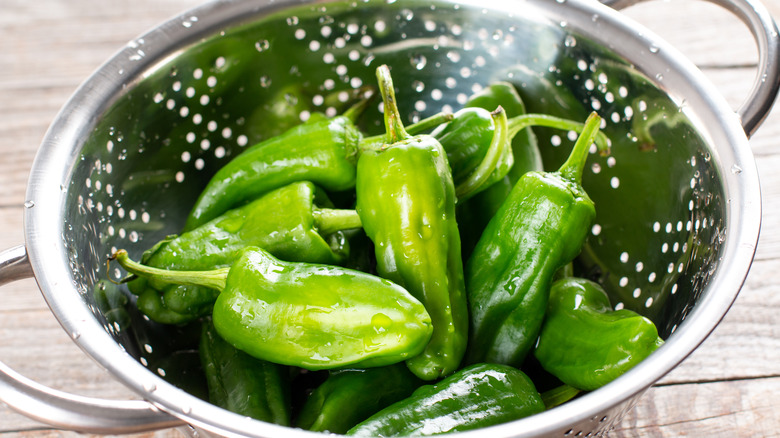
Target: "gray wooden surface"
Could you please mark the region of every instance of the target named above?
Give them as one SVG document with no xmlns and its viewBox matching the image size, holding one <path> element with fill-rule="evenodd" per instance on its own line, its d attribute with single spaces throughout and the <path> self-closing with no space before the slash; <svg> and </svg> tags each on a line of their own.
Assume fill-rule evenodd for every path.
<svg viewBox="0 0 780 438">
<path fill-rule="evenodd" d="M 647 392 L 611 436 L 690 436 L 757 437 L 780 436 L 780 284 L 780 225 L 780 105 L 751 140 L 762 184 L 763 202 L 763 226 L 755 261 L 738 300 L 717 329 L 694 354 Z M 1 0 L 0 11 L 0 250 L 23 243 L 22 213 L 28 173 L 41 138 L 60 107 L 86 77 L 129 40 L 166 19 L 199 3 L 195 0 L 136 0 L 129 2 L 98 0 Z M 25 280 L 4 286 L 0 292 L 0 359 L 27 376 L 52 387 L 83 395 L 122 399 L 134 396 L 83 354 L 64 333 L 47 308 L 33 280 Z M 644 3 L 624 11 L 678 47 L 704 71 L 736 109 L 752 85 L 757 56 L 750 34 L 739 21 L 712 5 L 686 0 Z M 0 435 L 4 437 L 45 437 L 77 434 L 51 430 L 0 405 Z M 765 0 L 773 15 L 780 18 L 780 0 Z M 160 431 L 150 436 L 179 436 L 177 431 Z"/>
</svg>

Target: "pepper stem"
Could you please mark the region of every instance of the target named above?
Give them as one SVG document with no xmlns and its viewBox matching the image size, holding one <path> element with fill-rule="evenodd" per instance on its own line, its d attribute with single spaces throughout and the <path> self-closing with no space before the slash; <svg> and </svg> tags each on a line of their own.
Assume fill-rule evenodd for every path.
<svg viewBox="0 0 780 438">
<path fill-rule="evenodd" d="M 437 127 L 443 124 L 448 123 L 453 120 L 454 115 L 450 112 L 440 112 L 406 127 L 406 132 L 412 136 L 422 134 L 429 130 Z M 386 134 L 379 135 L 363 138 L 360 142 L 360 151 L 373 150 L 379 149 L 386 141 Z"/>
<path fill-rule="evenodd" d="M 126 250 L 120 249 L 115 252 L 109 259 L 109 263 L 115 259 L 127 272 L 142 277 L 151 278 L 170 283 L 183 285 L 202 286 L 222 291 L 225 287 L 227 275 L 230 268 L 224 268 L 205 271 L 178 271 L 155 268 L 141 264 L 130 259 Z"/>
<path fill-rule="evenodd" d="M 485 156 L 477 168 L 470 174 L 468 178 L 456 187 L 456 195 L 459 200 L 463 200 L 479 188 L 488 179 L 495 169 L 498 164 L 501 157 L 506 151 L 510 143 L 508 139 L 507 118 L 505 110 L 500 106 L 491 114 L 495 127 L 494 134 Z"/>
<path fill-rule="evenodd" d="M 387 144 L 392 144 L 412 137 L 405 129 L 401 120 L 401 116 L 397 105 L 393 82 L 390 73 L 390 68 L 386 65 L 382 65 L 377 68 L 376 74 L 384 106 L 384 120 L 386 131 Z"/>
<path fill-rule="evenodd" d="M 318 229 L 319 234 L 325 236 L 334 232 L 344 230 L 358 228 L 362 228 L 362 222 L 355 209 L 340 209 L 316 208 L 313 210 L 314 226 L 317 231 Z"/>
<path fill-rule="evenodd" d="M 508 137 L 512 138 L 525 128 L 533 126 L 540 126 L 565 130 L 574 131 L 581 134 L 585 125 L 571 120 L 543 114 L 524 114 L 512 118 L 508 120 L 509 132 Z M 610 149 L 609 140 L 607 136 L 603 132 L 599 131 L 594 142 L 602 155 L 607 155 Z"/>
<path fill-rule="evenodd" d="M 560 168 L 558 172 L 565 178 L 573 182 L 580 183 L 590 147 L 593 143 L 600 128 L 601 118 L 597 113 L 592 112 L 586 121 L 583 129 L 573 148 L 572 152 L 566 161 Z"/>
</svg>

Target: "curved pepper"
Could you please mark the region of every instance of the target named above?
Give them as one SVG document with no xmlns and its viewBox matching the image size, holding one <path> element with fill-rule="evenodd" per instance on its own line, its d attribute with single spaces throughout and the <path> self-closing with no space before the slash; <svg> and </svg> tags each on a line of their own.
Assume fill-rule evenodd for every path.
<svg viewBox="0 0 780 438">
<path fill-rule="evenodd" d="M 146 265 L 169 270 L 207 270 L 229 266 L 247 246 L 259 246 L 279 258 L 289 261 L 335 264 L 345 261 L 349 251 L 347 241 L 341 230 L 360 228 L 360 220 L 355 211 L 325 208 L 319 205 L 331 205 L 327 197 L 310 182 L 302 181 L 278 188 L 244 206 L 233 209 L 197 228 L 163 240 L 144 253 L 141 262 Z M 216 290 L 188 285 L 171 285 L 159 280 L 141 278 L 129 282 L 130 290 L 139 295 L 137 306 L 154 321 L 170 324 L 186 322 L 207 313 L 218 294 Z"/>
<path fill-rule="evenodd" d="M 340 191 L 355 187 L 355 164 L 361 134 L 355 126 L 354 119 L 368 101 L 364 101 L 350 108 L 344 115 L 324 120 L 318 119 L 294 127 L 282 134 L 253 145 L 219 169 L 201 193 L 190 213 L 184 226 L 185 231 L 194 229 L 225 212 L 271 190 L 297 181 L 308 180 L 327 190 Z"/>
<path fill-rule="evenodd" d="M 352 369 L 332 371 L 326 380 L 312 392 L 306 400 L 296 421 L 297 427 L 312 431 L 342 434 L 370 416 L 384 408 L 409 396 L 422 382 L 413 375 L 404 364 L 395 364 L 390 366 L 366 369 Z"/>
<path fill-rule="evenodd" d="M 401 287 L 387 280 L 361 272 L 336 266 L 280 261 L 262 249 L 249 247 L 229 268 L 206 271 L 170 271 L 144 266 L 129 259 L 126 251 L 120 250 L 112 256 L 130 273 L 171 282 L 209 287 L 220 291 L 212 312 L 213 323 L 221 337 L 235 347 L 258 359 L 312 370 L 342 368 L 347 366 L 370 367 L 389 365 L 417 355 L 425 348 L 431 336 L 431 320 L 423 305 Z"/>
<path fill-rule="evenodd" d="M 378 274 L 405 287 L 424 304 L 432 319 L 433 333 L 431 341 L 420 356 L 410 359 L 407 364 L 414 374 L 424 380 L 433 380 L 452 373 L 458 366 L 464 353 L 467 339 L 467 315 L 458 229 L 455 217 L 455 190 L 445 153 L 438 141 L 427 135 L 411 136 L 404 130 L 396 104 L 393 87 L 387 66 L 382 66 L 377 69 L 384 105 L 388 144 L 376 150 L 363 151 L 357 167 L 357 210 L 366 233 L 374 243 Z"/>
<path fill-rule="evenodd" d="M 471 328 L 468 358 L 469 363 L 492 362 L 519 366 L 536 341 L 546 307 L 553 276 L 558 269 L 569 262 L 579 253 L 595 215 L 594 205 L 579 183 L 588 152 L 600 124 L 600 117 L 594 113 L 590 117 L 569 158 L 558 171 L 549 173 L 528 172 L 516 183 L 507 199 L 487 226 L 466 264 L 466 276 Z"/>
<path fill-rule="evenodd" d="M 594 390 L 612 381 L 643 360 L 664 343 L 652 321 L 630 310 L 612 310 L 607 293 L 596 283 L 582 278 L 565 278 L 553 283 L 545 319 L 534 354 L 544 369 L 568 385 L 583 390 Z"/>
<path fill-rule="evenodd" d="M 514 160 L 507 133 L 507 124 L 506 113 L 500 105 L 496 105 L 492 113 L 486 108 L 475 107 L 465 108 L 455 113 L 452 121 L 443 126 L 432 134 L 441 144 L 447 154 L 447 158 L 450 165 L 459 201 L 462 201 L 480 192 L 505 176 L 513 166 Z"/>
<path fill-rule="evenodd" d="M 530 127 L 517 133 L 511 140 L 511 152 L 513 159 L 513 165 L 506 175 L 476 195 L 458 204 L 457 213 L 461 234 L 463 258 L 467 259 L 487 224 L 507 197 L 517 180 L 528 171 L 543 171 L 541 156 L 535 136 Z M 510 118 L 525 114 L 525 105 L 513 85 L 506 82 L 496 82 L 487 87 L 480 92 L 470 97 L 466 104 L 466 108 L 481 108 L 488 110 L 501 106 Z"/>
<path fill-rule="evenodd" d="M 254 358 L 235 348 L 221 338 L 210 321 L 206 321 L 203 326 L 199 349 L 200 361 L 207 381 L 209 402 L 232 412 L 263 421 L 288 426 L 291 414 L 289 373 L 286 367 Z"/>
<path fill-rule="evenodd" d="M 530 379 L 521 371 L 509 366 L 494 364 L 476 364 L 461 370 L 438 383 L 420 387 L 408 398 L 386 408 L 349 430 L 347 435 L 358 436 L 423 436 L 470 430 L 501 424 L 545 411 L 545 405 Z"/>
</svg>

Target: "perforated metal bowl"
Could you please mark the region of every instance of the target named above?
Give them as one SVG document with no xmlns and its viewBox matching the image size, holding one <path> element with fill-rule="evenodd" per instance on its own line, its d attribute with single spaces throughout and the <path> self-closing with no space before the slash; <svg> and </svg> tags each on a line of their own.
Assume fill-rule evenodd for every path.
<svg viewBox="0 0 780 438">
<path fill-rule="evenodd" d="M 3 252 L 0 261 L 0 283 L 34 274 L 56 318 L 83 350 L 145 401 L 108 401 L 71 396 L 32 383 L 4 366 L 0 367 L 0 398 L 15 409 L 56 427 L 98 433 L 127 433 L 185 424 L 202 434 L 257 436 L 315 436 L 302 431 L 266 424 L 224 411 L 185 391 L 187 370 L 173 368 L 186 362 L 188 335 L 186 329 L 154 325 L 119 299 L 98 299 L 106 277 L 105 259 L 115 248 L 129 248 L 135 255 L 169 233 L 178 231 L 194 199 L 214 171 L 271 130 L 258 129 L 268 111 L 284 108 L 303 121 L 314 112 L 337 114 L 354 89 L 374 84 L 374 69 L 382 63 L 392 65 L 401 110 L 412 121 L 445 109 L 457 110 L 471 94 L 497 80 L 513 82 L 532 112 L 543 112 L 583 120 L 592 109 L 600 112 L 613 145 L 609 158 L 592 154 L 583 184 L 596 202 L 598 217 L 578 264 L 607 287 L 614 305 L 642 312 L 655 321 L 667 343 L 638 367 L 605 387 L 539 415 L 490 429 L 490 436 L 589 435 L 607 431 L 649 386 L 666 374 L 695 349 L 720 321 L 737 295 L 751 264 L 760 226 L 760 193 L 756 169 L 747 141 L 771 107 L 778 89 L 778 31 L 762 5 L 745 0 L 718 0 L 749 26 L 759 46 L 760 64 L 756 82 L 745 105 L 735 114 L 698 70 L 670 46 L 612 8 L 588 0 L 467 1 L 255 1 L 218 1 L 186 13 L 131 42 L 83 84 L 53 123 L 36 158 L 29 183 L 25 220 L 26 244 Z M 557 167 L 571 147 L 573 135 L 540 129 L 536 131 L 547 167 Z M 372 108 L 364 119 L 367 134 L 381 131 L 378 108 Z M 109 296 L 132 299 L 125 290 L 109 290 Z"/>
</svg>

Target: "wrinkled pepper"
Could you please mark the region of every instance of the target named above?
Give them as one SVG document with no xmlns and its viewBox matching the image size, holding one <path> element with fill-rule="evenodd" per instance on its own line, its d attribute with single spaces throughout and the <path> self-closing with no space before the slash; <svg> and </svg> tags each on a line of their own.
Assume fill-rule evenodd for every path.
<svg viewBox="0 0 780 438">
<path fill-rule="evenodd" d="M 466 261 L 487 224 L 504 201 L 517 180 L 526 172 L 543 170 L 541 157 L 536 138 L 530 127 L 517 133 L 511 140 L 511 151 L 513 159 L 513 165 L 506 175 L 471 198 L 459 203 L 457 207 L 457 213 L 462 243 L 462 255 Z M 470 97 L 465 106 L 467 108 L 482 108 L 487 110 L 501 106 L 506 112 L 507 117 L 512 118 L 526 113 L 525 105 L 513 85 L 506 82 L 496 82 Z"/>
<path fill-rule="evenodd" d="M 125 250 L 119 250 L 111 257 L 132 274 L 173 282 L 208 287 L 220 291 L 213 308 L 212 318 L 218 334 L 233 346 L 258 359 L 313 370 L 340 368 L 348 366 L 365 367 L 383 366 L 403 361 L 420 353 L 428 343 L 432 334 L 431 319 L 423 305 L 403 288 L 387 280 L 359 271 L 329 265 L 281 261 L 260 248 L 250 247 L 228 268 L 205 271 L 171 271 L 145 266 L 131 260 Z"/>
<path fill-rule="evenodd" d="M 570 120 L 542 114 L 526 114 L 521 100 L 511 84 L 497 83 L 475 95 L 467 102 L 467 106 L 453 114 L 451 122 L 441 124 L 432 134 L 441 144 L 446 152 L 453 174 L 459 201 L 462 202 L 506 179 L 508 190 L 528 170 L 541 170 L 541 158 L 536 144 L 530 144 L 534 136 L 527 127 L 540 126 L 578 132 L 582 132 L 584 124 Z M 601 149 L 608 147 L 608 138 L 599 131 L 595 140 Z M 519 164 L 515 164 L 515 153 L 520 158 Z M 505 104 L 513 111 L 507 111 Z"/>
<path fill-rule="evenodd" d="M 445 151 L 449 162 L 459 201 L 470 198 L 502 178 L 510 171 L 514 162 L 513 156 L 507 135 L 507 114 L 501 106 L 497 105 L 492 113 L 484 108 L 474 107 L 462 109 L 455 113 L 452 121 L 444 125 L 432 134 L 441 144 Z"/>
<path fill-rule="evenodd" d="M 284 133 L 253 145 L 231 160 L 216 172 L 199 196 L 184 225 L 184 231 L 191 230 L 213 219 L 221 214 L 269 191 L 296 181 L 309 180 L 326 190 L 340 191 L 355 187 L 355 166 L 361 134 L 355 125 L 355 120 L 368 102 L 364 100 L 346 111 L 343 115 L 324 120 L 318 118 L 294 127 Z"/>
<path fill-rule="evenodd" d="M 516 183 L 507 199 L 488 224 L 467 262 L 465 270 L 470 316 L 469 363 L 490 362 L 506 364 L 519 367 L 536 341 L 547 305 L 550 286 L 555 272 L 575 258 L 581 249 L 595 215 L 595 206 L 579 183 L 590 147 L 598 131 L 601 118 L 593 112 L 590 117 L 570 156 L 557 172 L 528 172 Z"/>
<path fill-rule="evenodd" d="M 203 323 L 199 350 L 200 360 L 207 382 L 209 402 L 232 412 L 262 421 L 289 426 L 291 413 L 289 371 L 286 367 L 252 357 L 234 347 L 220 337 L 210 320 Z"/>
<path fill-rule="evenodd" d="M 374 244 L 378 274 L 406 288 L 425 305 L 433 323 L 433 334 L 423 353 L 406 361 L 414 375 L 424 380 L 438 379 L 455 371 L 460 363 L 466 346 L 468 320 L 458 228 L 455 216 L 455 189 L 445 153 L 440 143 L 429 135 L 411 136 L 406 132 L 400 119 L 388 66 L 380 66 L 376 71 L 384 103 L 384 119 L 387 132 L 386 145 L 378 149 L 363 151 L 357 166 L 356 207 L 366 233 Z"/>
<path fill-rule="evenodd" d="M 363 369 L 350 369 L 331 371 L 327 379 L 311 393 L 304 404 L 295 423 L 296 427 L 312 431 L 342 434 L 380 410 L 411 395 L 422 382 L 413 375 L 403 363 L 382 367 Z"/>
<path fill-rule="evenodd" d="M 583 390 L 594 390 L 612 381 L 643 360 L 664 343 L 652 321 L 628 309 L 613 310 L 606 293 L 597 283 L 581 278 L 565 278 L 553 283 L 545 319 L 534 354 L 543 368 L 568 385 Z"/>
<path fill-rule="evenodd" d="M 460 370 L 438 383 L 420 387 L 409 397 L 382 410 L 348 431 L 347 435 L 358 436 L 424 436 L 471 430 L 501 424 L 545 411 L 545 405 L 530 379 L 521 371 L 512 367 L 496 364 L 476 364 Z"/>
<path fill-rule="evenodd" d="M 301 181 L 278 188 L 243 206 L 231 210 L 197 228 L 163 240 L 145 252 L 141 261 L 144 265 L 171 270 L 207 270 L 229 266 L 247 246 L 259 246 L 282 260 L 334 264 L 345 262 L 350 248 L 341 230 L 360 228 L 360 220 L 355 210 L 331 209 L 326 195 L 309 181 Z M 159 280 L 140 278 L 129 282 L 130 290 L 139 295 L 137 307 L 154 320 L 163 323 L 182 323 L 207 314 L 218 294 L 216 290 L 189 285 L 171 285 Z"/>
</svg>

